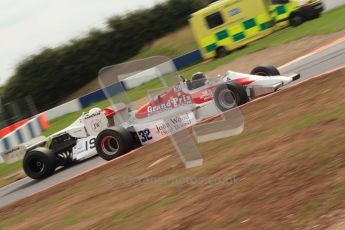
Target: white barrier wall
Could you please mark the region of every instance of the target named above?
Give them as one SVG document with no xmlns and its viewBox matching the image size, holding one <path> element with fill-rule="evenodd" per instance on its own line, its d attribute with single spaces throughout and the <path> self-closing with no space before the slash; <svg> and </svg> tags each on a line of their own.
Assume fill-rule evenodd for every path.
<svg viewBox="0 0 345 230">
<path fill-rule="evenodd" d="M 337 7 L 345 4 L 345 0 L 323 0 L 323 2 L 325 6 L 325 10 L 327 11 Z"/>
<path fill-rule="evenodd" d="M 37 116 L 22 126 L 0 139 L 0 153 L 5 152 L 18 145 L 31 140 L 32 139 L 40 135 L 43 131 L 39 120 L 39 117 Z"/>
<path fill-rule="evenodd" d="M 49 110 L 45 112 L 46 114 L 47 120 L 49 121 L 53 119 L 64 115 L 70 113 L 74 112 L 79 111 L 82 109 L 82 106 L 79 100 L 80 99 L 75 99 L 71 101 L 56 107 Z"/>
<path fill-rule="evenodd" d="M 156 67 L 145 70 L 146 71 L 141 71 L 123 80 L 122 81 L 127 89 L 130 89 L 138 86 L 144 83 L 164 75 L 165 74 L 169 73 L 176 72 L 176 68 L 173 62 L 167 62 L 156 66 Z"/>
<path fill-rule="evenodd" d="M 10 150 L 18 146 L 19 145 L 29 141 L 38 136 L 42 133 L 43 129 L 39 119 L 39 115 L 22 126 L 0 139 L 0 163 L 3 163 L 7 156 L 6 154 L 11 154 Z M 19 160 L 21 159 L 16 159 Z"/>
<path fill-rule="evenodd" d="M 0 153 L 5 152 L 18 145 L 31 140 L 32 139 L 38 136 L 42 133 L 42 129 L 40 123 L 39 118 L 38 116 L 27 122 L 27 123 L 0 139 Z"/>
</svg>

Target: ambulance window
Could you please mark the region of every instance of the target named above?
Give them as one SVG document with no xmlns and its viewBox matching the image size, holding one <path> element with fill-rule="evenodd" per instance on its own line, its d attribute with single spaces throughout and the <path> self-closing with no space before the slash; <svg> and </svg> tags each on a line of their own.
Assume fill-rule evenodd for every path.
<svg viewBox="0 0 345 230">
<path fill-rule="evenodd" d="M 275 4 L 273 5 L 278 4 L 285 4 L 289 3 L 289 0 L 271 0 L 272 4 Z"/>
<path fill-rule="evenodd" d="M 210 29 L 221 25 L 225 22 L 224 21 L 221 14 L 219 13 L 221 12 L 217 12 L 207 16 L 206 19 L 206 20 L 208 24 L 208 26 Z"/>
</svg>

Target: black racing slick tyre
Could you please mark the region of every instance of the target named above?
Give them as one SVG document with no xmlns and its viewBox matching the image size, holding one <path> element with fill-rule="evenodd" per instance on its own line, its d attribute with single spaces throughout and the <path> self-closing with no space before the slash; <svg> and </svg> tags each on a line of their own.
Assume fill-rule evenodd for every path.
<svg viewBox="0 0 345 230">
<path fill-rule="evenodd" d="M 31 177 L 30 178 L 38 180 L 43 179 L 53 174 L 57 166 L 57 160 L 53 152 L 53 151 L 50 150 L 46 148 L 41 147 L 30 151 L 25 154 L 23 161 L 23 168 L 27 176 Z"/>
<path fill-rule="evenodd" d="M 133 142 L 132 138 L 130 134 L 127 130 L 122 127 L 115 126 L 104 130 L 97 135 L 96 142 L 96 149 L 99 156 L 105 160 L 109 161 L 114 159 L 128 152 L 133 149 Z"/>
<path fill-rule="evenodd" d="M 214 94 L 214 100 L 217 107 L 217 108 L 223 112 L 233 108 L 239 105 L 246 104 L 249 100 L 246 91 L 242 85 L 238 83 L 234 82 L 232 82 L 228 84 L 223 84 L 219 86 L 216 90 Z"/>
<path fill-rule="evenodd" d="M 280 75 L 280 74 L 279 70 L 275 67 L 271 65 L 261 65 L 256 67 L 249 73 L 253 75 L 268 76 L 276 76 Z"/>
</svg>

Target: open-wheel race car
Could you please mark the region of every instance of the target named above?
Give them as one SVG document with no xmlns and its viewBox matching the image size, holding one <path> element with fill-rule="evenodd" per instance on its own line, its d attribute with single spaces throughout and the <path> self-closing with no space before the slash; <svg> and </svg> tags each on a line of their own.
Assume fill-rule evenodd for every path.
<svg viewBox="0 0 345 230">
<path fill-rule="evenodd" d="M 258 97 L 272 93 L 299 78 L 300 74 L 292 74 L 288 76 L 281 76 L 277 68 L 269 65 L 263 65 L 255 68 L 248 74 L 229 71 L 223 76 L 215 78 L 209 78 L 201 72 L 194 74 L 190 81 L 179 75 L 180 81 L 151 98 L 148 102 L 135 111 L 123 103 L 119 103 L 104 109 L 94 108 L 85 113 L 67 128 L 48 137 L 44 143 L 39 144 L 44 147 L 38 147 L 26 152 L 23 163 L 24 172 L 30 177 L 36 179 L 41 179 L 52 175 L 57 167 L 68 165 L 72 162 L 76 162 L 98 155 L 106 160 L 111 160 L 136 148 L 145 145 L 150 144 L 175 133 L 198 122 L 243 104 Z"/>
</svg>

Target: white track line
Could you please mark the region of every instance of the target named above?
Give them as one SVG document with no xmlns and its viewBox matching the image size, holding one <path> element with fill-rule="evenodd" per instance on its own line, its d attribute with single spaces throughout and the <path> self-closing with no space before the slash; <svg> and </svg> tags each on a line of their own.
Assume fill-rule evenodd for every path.
<svg viewBox="0 0 345 230">
<path fill-rule="evenodd" d="M 304 59 L 320 52 L 332 47 L 341 43 L 345 41 L 345 36 L 344 36 L 328 44 L 322 46 L 314 50 L 307 54 L 293 60 L 279 67 L 279 69 L 280 69 L 284 68 L 288 66 Z"/>
<path fill-rule="evenodd" d="M 0 191 L 4 191 L 11 186 L 13 186 L 22 181 L 23 180 L 27 179 L 29 177 L 25 177 L 12 183 L 4 186 L 0 188 Z"/>
</svg>

